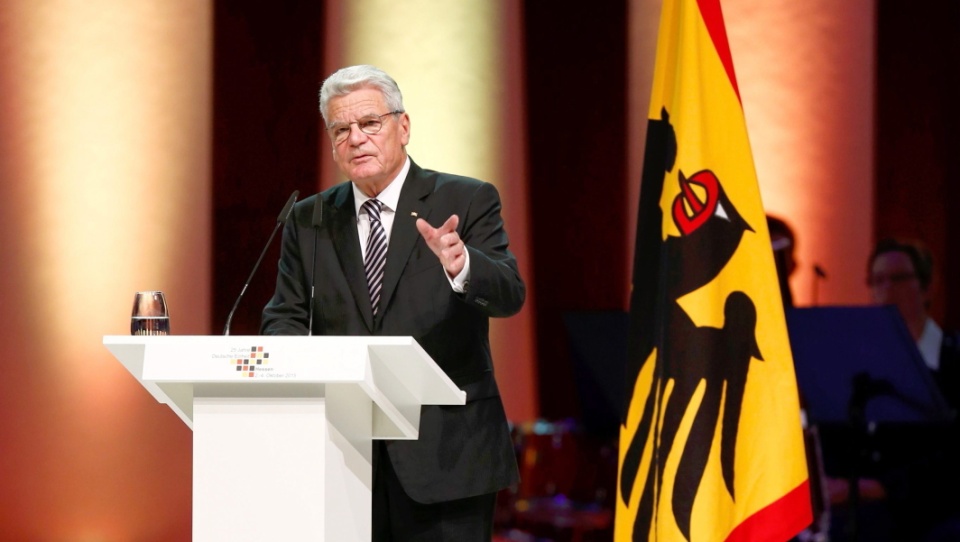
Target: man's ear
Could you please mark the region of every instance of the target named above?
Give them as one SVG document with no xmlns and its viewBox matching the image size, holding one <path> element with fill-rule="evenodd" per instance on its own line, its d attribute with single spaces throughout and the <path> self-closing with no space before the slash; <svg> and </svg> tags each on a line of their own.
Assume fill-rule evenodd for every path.
<svg viewBox="0 0 960 542">
<path fill-rule="evenodd" d="M 404 147 L 409 143 L 410 136 L 411 122 L 408 113 L 403 112 L 398 120 L 400 124 L 402 132 L 401 137 L 401 142 Z"/>
</svg>

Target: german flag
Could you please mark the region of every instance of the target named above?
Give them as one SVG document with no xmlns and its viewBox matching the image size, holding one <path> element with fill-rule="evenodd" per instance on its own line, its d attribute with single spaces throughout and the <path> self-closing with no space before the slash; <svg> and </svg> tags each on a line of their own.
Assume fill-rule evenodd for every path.
<svg viewBox="0 0 960 542">
<path fill-rule="evenodd" d="M 663 0 L 639 207 L 631 299 L 626 398 L 620 436 L 619 494 L 615 523 L 615 541 L 784 541 L 801 532 L 813 519 L 798 392 L 775 264 L 719 0 Z"/>
</svg>

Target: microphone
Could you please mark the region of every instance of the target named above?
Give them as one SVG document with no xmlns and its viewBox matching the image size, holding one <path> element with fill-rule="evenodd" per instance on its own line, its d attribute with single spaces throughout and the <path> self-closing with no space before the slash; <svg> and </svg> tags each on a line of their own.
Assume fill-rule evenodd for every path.
<svg viewBox="0 0 960 542">
<path fill-rule="evenodd" d="M 300 192 L 295 190 L 288 199 L 286 203 L 278 216 L 276 224 L 270 236 L 245 283 L 231 310 L 228 315 L 224 329 L 224 336 L 230 335 L 230 326 L 235 312 L 253 277 L 268 249 L 273 238 L 282 225 L 286 223 L 292 213 L 293 206 Z"/>
<path fill-rule="evenodd" d="M 818 287 L 821 279 L 826 279 L 827 275 L 826 271 L 818 264 L 814 263 L 813 267 L 814 273 L 813 281 L 812 286 L 812 305 L 818 305 Z"/>
<path fill-rule="evenodd" d="M 319 235 L 319 230 L 322 224 L 323 218 L 323 201 L 322 196 L 318 194 L 314 207 L 312 219 L 312 224 L 314 231 L 313 264 L 310 291 L 309 317 L 308 328 L 308 335 L 312 337 L 313 329 L 314 303 L 315 293 L 317 258 L 317 242 Z M 323 320 L 322 310 L 322 306 L 320 316 Z"/>
</svg>

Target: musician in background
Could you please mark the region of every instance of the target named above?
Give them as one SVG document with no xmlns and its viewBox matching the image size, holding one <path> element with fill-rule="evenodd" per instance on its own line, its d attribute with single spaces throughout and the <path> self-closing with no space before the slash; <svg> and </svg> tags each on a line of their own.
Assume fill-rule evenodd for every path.
<svg viewBox="0 0 960 542">
<path fill-rule="evenodd" d="M 868 259 L 867 280 L 874 303 L 897 307 L 906 325 L 949 408 L 955 412 L 960 404 L 960 336 L 955 332 L 944 331 L 929 314 L 931 302 L 930 293 L 934 267 L 932 255 L 922 243 L 916 240 L 889 238 L 878 241 Z M 938 426 L 931 429 L 931 437 L 909 442 L 911 460 L 901 469 L 886 476 L 884 481 L 894 513 L 895 533 L 901 540 L 943 541 L 960 539 L 960 462 L 957 425 L 955 421 L 946 428 Z"/>
<path fill-rule="evenodd" d="M 811 491 L 812 507 L 814 519 L 810 526 L 796 536 L 791 542 L 817 542 L 827 540 L 830 526 L 829 496 L 827 490 L 820 439 L 817 427 L 810 424 L 806 416 L 806 407 L 802 392 L 800 397 L 803 416 L 804 439 Z M 789 279 L 798 266 L 795 256 L 796 237 L 793 230 L 785 220 L 768 214 L 766 218 L 778 276 L 778 281 L 785 311 L 793 308 L 794 304 Z"/>
<path fill-rule="evenodd" d="M 782 219 L 772 215 L 766 215 L 767 223 L 776 265 L 781 293 L 785 309 L 793 308 L 794 302 L 789 280 L 797 266 L 795 255 L 795 247 L 796 241 L 793 229 Z"/>
</svg>

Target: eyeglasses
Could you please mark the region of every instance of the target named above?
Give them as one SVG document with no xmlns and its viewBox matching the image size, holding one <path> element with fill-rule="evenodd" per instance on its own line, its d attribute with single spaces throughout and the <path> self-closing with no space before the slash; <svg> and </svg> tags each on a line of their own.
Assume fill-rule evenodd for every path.
<svg viewBox="0 0 960 542">
<path fill-rule="evenodd" d="M 351 132 L 351 125 L 356 124 L 362 133 L 369 135 L 374 135 L 380 132 L 383 124 L 383 117 L 404 113 L 402 110 L 396 110 L 380 115 L 369 115 L 350 123 L 335 123 L 328 126 L 327 130 L 330 136 L 336 144 L 341 143 L 347 139 Z"/>
<path fill-rule="evenodd" d="M 917 278 L 916 273 L 910 272 L 899 272 L 901 273 L 881 274 L 875 274 L 868 277 L 867 282 L 870 287 L 878 287 L 887 284 L 899 284 Z"/>
</svg>

